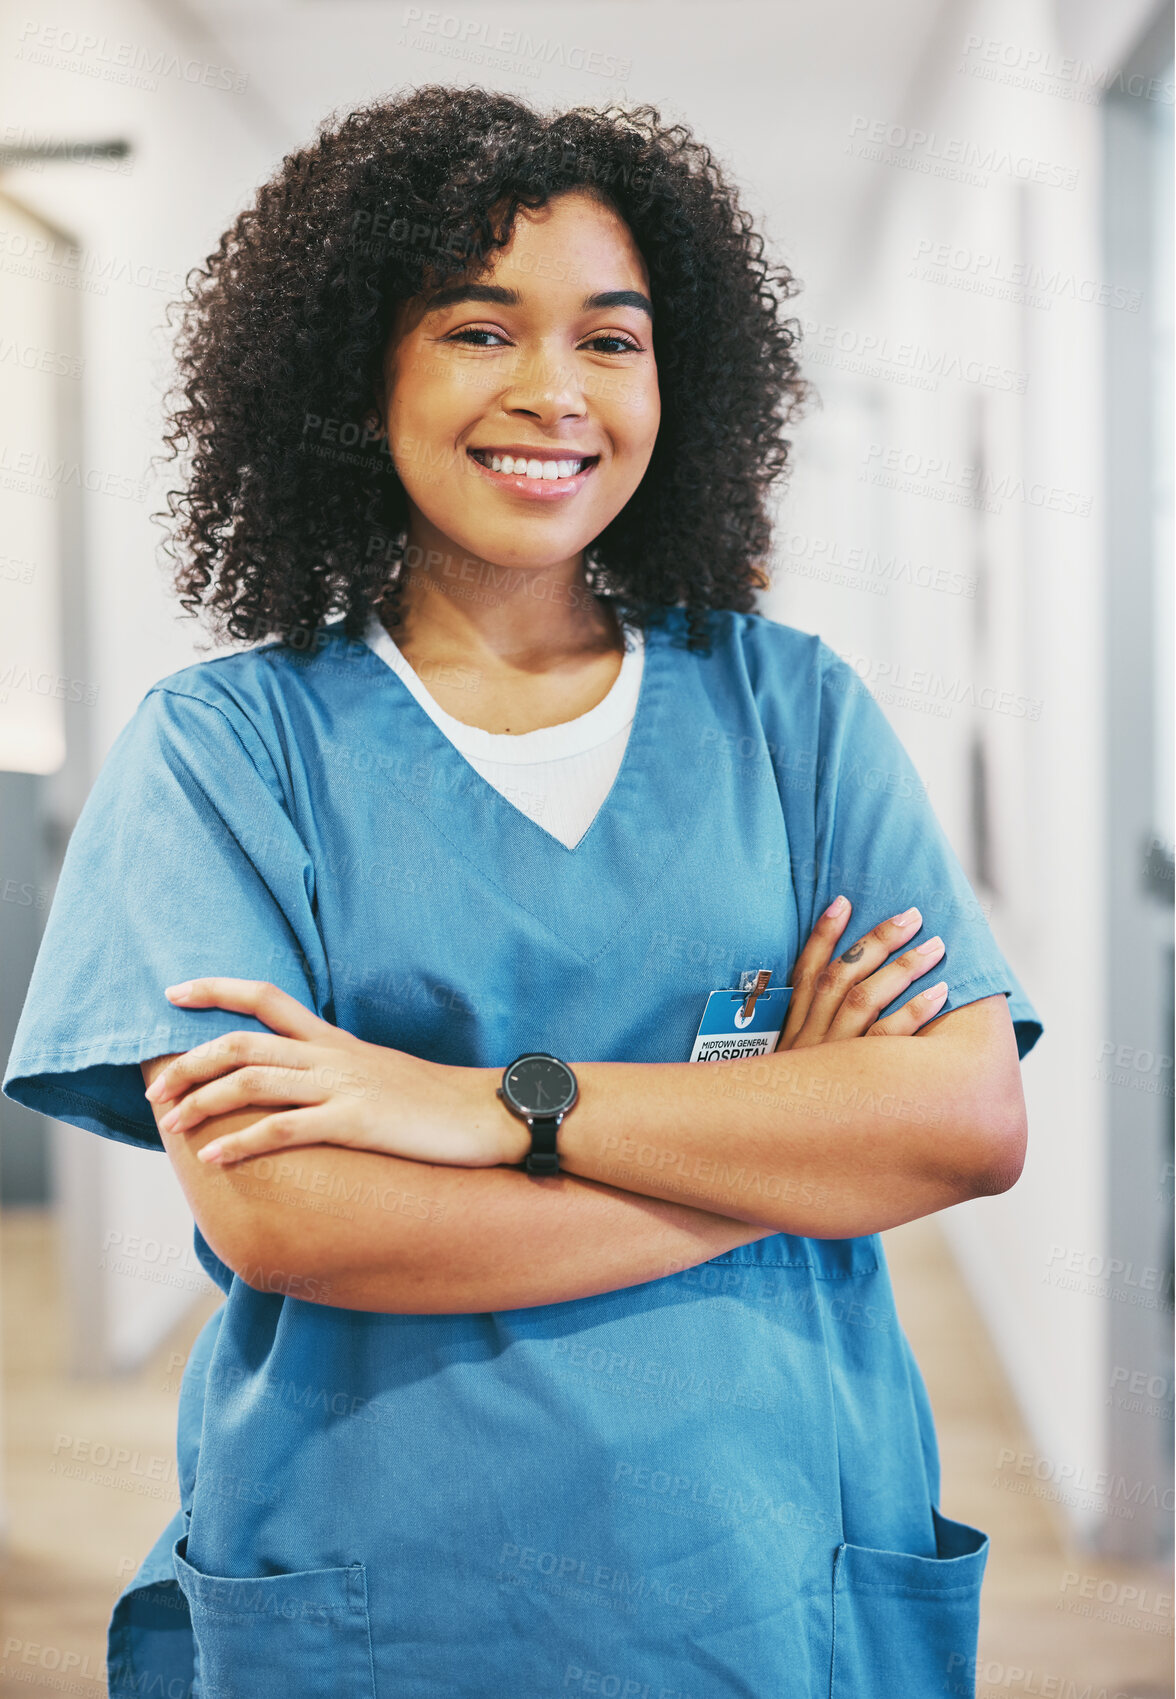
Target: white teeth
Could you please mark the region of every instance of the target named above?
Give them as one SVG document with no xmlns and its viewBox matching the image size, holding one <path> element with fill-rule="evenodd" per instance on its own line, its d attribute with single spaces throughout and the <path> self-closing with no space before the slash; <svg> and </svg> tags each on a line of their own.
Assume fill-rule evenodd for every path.
<svg viewBox="0 0 1176 1699">
<path fill-rule="evenodd" d="M 552 481 L 572 478 L 579 475 L 590 462 L 584 458 L 559 460 L 541 460 L 534 458 L 515 457 L 509 454 L 499 454 L 480 449 L 475 456 L 491 470 L 507 475 L 524 476 L 530 479 Z"/>
</svg>

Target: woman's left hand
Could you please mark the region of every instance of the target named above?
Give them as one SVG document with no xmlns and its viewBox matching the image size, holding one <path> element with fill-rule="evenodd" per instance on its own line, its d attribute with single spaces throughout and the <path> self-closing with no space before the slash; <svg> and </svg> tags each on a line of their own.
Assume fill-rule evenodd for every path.
<svg viewBox="0 0 1176 1699">
<path fill-rule="evenodd" d="M 176 1058 L 159 1073 L 146 1094 L 156 1109 L 173 1104 L 159 1124 L 167 1132 L 189 1132 L 211 1117 L 251 1108 L 273 1107 L 278 1111 L 202 1147 L 200 1159 L 224 1163 L 293 1146 L 331 1143 L 440 1164 L 477 1167 L 522 1161 L 529 1143 L 525 1127 L 508 1114 L 494 1096 L 493 1070 L 434 1064 L 405 1052 L 368 1043 L 314 1015 L 289 995 L 268 982 L 215 977 L 168 988 L 169 1001 L 186 1008 L 219 1008 L 257 1017 L 270 1032 L 234 1031 L 198 1046 Z"/>
</svg>

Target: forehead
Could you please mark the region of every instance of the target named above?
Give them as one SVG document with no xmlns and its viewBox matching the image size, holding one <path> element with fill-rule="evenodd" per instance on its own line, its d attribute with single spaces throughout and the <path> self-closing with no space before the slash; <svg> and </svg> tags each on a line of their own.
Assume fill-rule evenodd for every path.
<svg viewBox="0 0 1176 1699">
<path fill-rule="evenodd" d="M 486 267 L 478 274 L 483 278 L 522 267 L 524 255 L 545 255 L 565 259 L 568 272 L 579 268 L 585 273 L 580 281 L 595 282 L 586 272 L 607 267 L 626 274 L 643 285 L 648 281 L 647 269 L 632 232 L 617 210 L 588 190 L 572 190 L 558 195 L 537 209 L 519 208 L 507 245 L 489 255 Z"/>
<path fill-rule="evenodd" d="M 552 306 L 575 313 L 591 306 L 633 306 L 650 313 L 648 271 L 631 231 L 619 213 L 588 191 L 564 191 L 537 209 L 519 208 L 508 243 L 479 264 L 398 305 L 395 321 L 397 333 L 408 332 L 433 314 L 477 298 L 469 286 L 478 285 L 484 301 L 502 300 L 506 291 L 512 298 L 509 305 Z M 605 296 L 618 297 L 628 292 L 634 300 L 596 299 Z"/>
</svg>

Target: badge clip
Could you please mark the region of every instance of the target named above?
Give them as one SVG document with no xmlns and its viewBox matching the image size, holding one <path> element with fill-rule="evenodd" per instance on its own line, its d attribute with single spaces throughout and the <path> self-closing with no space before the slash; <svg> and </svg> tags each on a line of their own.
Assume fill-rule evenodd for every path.
<svg viewBox="0 0 1176 1699">
<path fill-rule="evenodd" d="M 792 993 L 792 987 L 770 986 L 771 968 L 758 968 L 740 972 L 738 988 L 719 988 L 708 995 L 701 1022 L 693 1046 L 690 1061 L 738 1060 L 766 1055 L 774 1049 L 781 1033 Z"/>
<path fill-rule="evenodd" d="M 750 1021 L 758 998 L 768 987 L 770 980 L 770 969 L 760 969 L 755 972 L 754 979 L 746 970 L 741 974 L 740 991 L 745 990 L 749 993 L 740 1010 L 740 1019 L 744 1022 Z M 744 983 L 750 979 L 753 981 L 749 984 Z"/>
</svg>

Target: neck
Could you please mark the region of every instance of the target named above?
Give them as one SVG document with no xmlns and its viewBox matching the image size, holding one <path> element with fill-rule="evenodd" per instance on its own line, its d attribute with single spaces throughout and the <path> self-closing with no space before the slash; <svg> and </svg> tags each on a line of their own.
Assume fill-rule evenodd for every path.
<svg viewBox="0 0 1176 1699">
<path fill-rule="evenodd" d="M 525 566 L 497 563 L 469 554 L 436 533 L 428 537 L 411 527 L 401 572 L 400 623 L 395 636 L 403 653 L 523 662 L 528 656 L 553 658 L 619 650 L 624 646 L 615 614 L 595 596 L 586 579 L 584 553 L 547 566 Z"/>
</svg>

